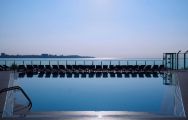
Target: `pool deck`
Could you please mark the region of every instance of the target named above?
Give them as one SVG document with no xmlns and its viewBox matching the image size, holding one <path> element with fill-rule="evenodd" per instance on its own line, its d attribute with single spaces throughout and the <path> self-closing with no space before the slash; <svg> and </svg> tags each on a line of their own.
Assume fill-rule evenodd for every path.
<svg viewBox="0 0 188 120">
<path fill-rule="evenodd" d="M 2 89 L 8 87 L 9 80 L 10 78 L 10 73 L 12 72 L 8 71 L 1 71 L 0 74 L 0 89 Z M 2 115 L 2 113 L 4 106 L 6 97 L 6 93 L 2 93 L 1 95 L 0 93 L 0 115 Z"/>
<path fill-rule="evenodd" d="M 131 115 L 124 115 L 126 114 L 120 115 L 109 115 L 99 116 L 93 115 L 93 113 L 87 115 L 86 116 L 84 112 L 80 112 L 71 114 L 64 112 L 66 113 L 54 112 L 45 113 L 39 112 L 41 113 L 36 113 L 36 115 L 41 117 L 37 117 L 36 116 L 32 117 L 32 116 L 24 118 L 26 117 L 23 117 L 18 119 L 21 120 L 65 120 L 63 119 L 70 120 L 109 120 L 148 120 L 188 120 L 188 118 L 178 118 L 164 117 L 166 118 L 160 117 L 144 117 L 134 116 L 134 114 L 130 116 Z M 188 71 L 174 71 L 174 72 L 177 76 L 179 79 L 179 83 L 182 95 L 182 98 L 184 106 L 186 116 L 188 116 Z M 8 87 L 10 76 L 11 71 L 0 71 L 0 89 Z M 0 95 L 0 118 L 1 120 L 3 108 L 5 103 L 6 93 L 4 93 Z M 18 118 L 4 118 L 4 120 L 17 120 Z M 42 117 L 41 116 L 46 115 L 51 116 L 49 117 Z M 58 115 L 62 114 L 61 115 L 61 116 Z"/>
<path fill-rule="evenodd" d="M 186 116 L 188 117 L 188 71 L 180 71 L 176 73 L 178 78 L 179 78 L 179 83 L 182 95 L 182 98 L 184 106 Z"/>
</svg>

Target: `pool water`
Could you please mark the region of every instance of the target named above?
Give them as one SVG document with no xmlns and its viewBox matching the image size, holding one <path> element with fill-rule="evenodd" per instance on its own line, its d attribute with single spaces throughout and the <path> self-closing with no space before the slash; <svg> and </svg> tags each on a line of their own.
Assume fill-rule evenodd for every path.
<svg viewBox="0 0 188 120">
<path fill-rule="evenodd" d="M 142 112 L 146 112 L 163 115 L 177 116 L 181 116 L 181 114 L 183 107 L 175 97 L 179 95 L 177 92 L 178 85 L 174 84 L 164 84 L 164 80 L 163 75 L 159 75 L 159 77 L 123 77 L 120 78 L 116 77 L 112 77 L 102 78 L 104 77 L 96 78 L 97 77 L 89 78 L 87 75 L 86 78 L 78 78 L 70 77 L 72 78 L 62 77 L 50 77 L 48 78 L 44 77 L 40 78 L 36 75 L 32 77 L 27 77 L 19 78 L 15 80 L 14 85 L 18 85 L 23 88 L 30 98 L 33 104 L 31 111 L 36 112 L 62 111 L 127 111 Z M 174 110 L 179 104 L 178 110 L 174 112 Z"/>
</svg>

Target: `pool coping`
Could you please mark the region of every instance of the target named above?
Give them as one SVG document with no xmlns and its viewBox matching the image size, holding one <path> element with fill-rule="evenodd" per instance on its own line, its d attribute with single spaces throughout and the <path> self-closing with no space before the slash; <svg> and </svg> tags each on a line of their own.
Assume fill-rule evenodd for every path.
<svg viewBox="0 0 188 120">
<path fill-rule="evenodd" d="M 98 117 L 95 115 L 88 116 L 78 115 L 71 115 L 64 113 L 66 114 L 65 117 L 57 117 L 59 116 L 53 117 L 26 117 L 20 118 L 18 119 L 31 120 L 54 120 L 59 119 L 57 120 L 66 119 L 75 120 L 94 119 L 99 120 L 103 119 L 112 120 L 122 120 L 126 119 L 133 120 L 188 120 L 188 118 L 186 117 L 187 118 L 165 117 L 155 117 L 157 118 L 151 117 L 142 117 L 136 116 L 138 117 L 122 115 L 116 116 L 117 115 L 111 116 Z M 188 71 L 184 71 L 186 70 L 182 71 L 170 71 L 172 72 L 177 75 L 177 76 L 179 79 L 179 83 L 181 91 L 183 103 L 184 104 L 184 108 L 186 116 L 187 116 L 188 116 L 188 87 L 187 89 L 188 84 L 188 80 L 185 79 L 188 79 Z M 7 87 L 9 82 L 10 76 L 11 71 L 0 71 L 0 76 L 1 80 L 0 89 Z M 5 101 L 6 94 L 4 92 L 1 96 L 0 94 L 0 110 L 3 110 L 4 105 Z M 58 115 L 59 112 L 49 112 L 49 115 Z M 4 118 L 2 119 L 12 120 L 17 119 L 19 118 Z M 46 112 L 41 112 L 38 114 L 43 114 Z"/>
</svg>

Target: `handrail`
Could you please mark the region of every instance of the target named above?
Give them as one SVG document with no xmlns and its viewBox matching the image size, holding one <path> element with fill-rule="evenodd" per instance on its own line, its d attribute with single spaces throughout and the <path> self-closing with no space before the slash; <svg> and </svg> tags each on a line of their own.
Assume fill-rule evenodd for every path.
<svg viewBox="0 0 188 120">
<path fill-rule="evenodd" d="M 7 59 L 3 60 L 0 60 L 1 65 L 9 65 L 7 66 L 16 65 L 26 65 L 26 63 L 30 65 L 33 65 L 33 62 L 37 62 L 34 64 L 41 65 L 44 61 L 45 65 L 52 65 L 52 62 L 56 62 L 55 64 L 59 65 L 59 63 L 64 64 L 64 65 L 71 64 L 73 65 L 78 63 L 79 62 L 84 65 L 87 61 L 88 62 L 91 64 L 101 62 L 105 62 L 103 61 L 109 62 L 106 64 L 109 64 L 111 62 L 117 62 L 117 64 L 120 62 L 124 62 L 123 64 L 127 63 L 128 62 L 144 62 L 142 63 L 147 62 L 145 63 L 150 62 L 152 62 L 152 64 L 155 62 L 160 62 L 161 65 L 163 62 L 163 60 L 159 58 L 153 59 L 155 58 L 151 58 L 135 59 L 137 58 L 133 59 L 99 59 L 101 58 L 97 59 L 98 58 L 94 59 L 82 59 L 84 60 L 75 59 L 59 60 L 61 59 L 55 60 L 50 60 L 52 59 L 46 60 L 5 60 Z M 2 64 L 3 63 L 5 64 Z"/>
<path fill-rule="evenodd" d="M 28 96 L 20 86 L 15 86 L 6 88 L 0 90 L 0 94 L 4 92 L 5 92 L 13 90 L 20 90 L 22 93 L 26 98 L 29 102 L 28 107 L 29 107 L 29 111 L 32 107 L 32 102 L 30 98 Z"/>
</svg>

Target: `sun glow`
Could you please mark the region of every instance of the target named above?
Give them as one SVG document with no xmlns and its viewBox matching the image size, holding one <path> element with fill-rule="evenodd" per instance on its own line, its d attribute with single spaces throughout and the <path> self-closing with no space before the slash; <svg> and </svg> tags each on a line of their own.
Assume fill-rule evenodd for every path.
<svg viewBox="0 0 188 120">
<path fill-rule="evenodd" d="M 98 4 L 106 4 L 110 3 L 110 0 L 93 0 Z"/>
<path fill-rule="evenodd" d="M 113 4 L 112 0 L 96 0 L 92 1 L 92 4 L 97 7 L 100 8 L 111 8 Z"/>
</svg>

